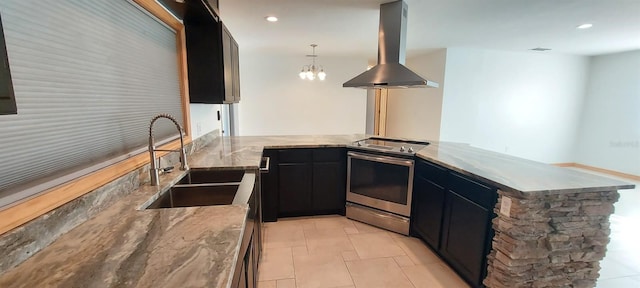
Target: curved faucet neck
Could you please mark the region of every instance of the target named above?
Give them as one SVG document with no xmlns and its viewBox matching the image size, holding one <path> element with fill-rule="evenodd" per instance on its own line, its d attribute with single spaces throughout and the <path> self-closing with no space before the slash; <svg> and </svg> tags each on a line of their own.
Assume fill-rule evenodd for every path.
<svg viewBox="0 0 640 288">
<path fill-rule="evenodd" d="M 153 134 L 153 126 L 156 121 L 161 118 L 165 118 L 171 120 L 175 125 L 179 133 L 180 139 L 180 150 L 170 150 L 180 152 L 180 164 L 181 162 L 180 170 L 187 170 L 188 168 L 184 143 L 183 129 L 175 118 L 168 114 L 160 114 L 153 117 L 150 123 L 149 130 L 149 142 L 150 164 L 150 170 L 151 186 L 159 186 L 159 170 L 158 166 L 156 162 L 156 151 L 159 151 L 155 147 L 155 142 Z"/>
</svg>

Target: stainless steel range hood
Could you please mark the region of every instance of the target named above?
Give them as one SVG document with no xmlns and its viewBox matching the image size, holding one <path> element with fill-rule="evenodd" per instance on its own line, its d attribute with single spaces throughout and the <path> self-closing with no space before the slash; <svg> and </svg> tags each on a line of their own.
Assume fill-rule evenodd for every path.
<svg viewBox="0 0 640 288">
<path fill-rule="evenodd" d="M 406 40 L 407 4 L 401 0 L 380 5 L 380 18 L 378 52 L 378 64 L 367 71 L 344 83 L 342 87 L 371 88 L 418 88 L 431 87 L 436 88 L 440 85 L 433 81 L 427 80 L 404 66 L 405 62 Z"/>
</svg>

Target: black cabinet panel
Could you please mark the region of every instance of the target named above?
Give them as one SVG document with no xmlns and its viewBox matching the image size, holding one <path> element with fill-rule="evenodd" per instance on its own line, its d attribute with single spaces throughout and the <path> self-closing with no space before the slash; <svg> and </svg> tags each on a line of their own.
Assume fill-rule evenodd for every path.
<svg viewBox="0 0 640 288">
<path fill-rule="evenodd" d="M 312 160 L 312 149 L 284 149 L 279 151 L 278 155 L 279 159 L 279 163 L 310 163 Z"/>
<path fill-rule="evenodd" d="M 15 98 L 10 70 L 4 37 L 3 27 L 2 25 L 2 21 L 0 18 L 0 115 L 7 114 L 16 114 L 17 110 Z"/>
<path fill-rule="evenodd" d="M 336 213 L 344 215 L 346 199 L 346 148 L 293 148 L 291 149 L 265 149 L 263 155 L 270 157 L 270 171 L 266 174 L 262 174 L 263 200 L 263 215 L 264 221 L 277 221 L 277 217 L 284 217 L 309 215 L 332 214 Z"/>
<path fill-rule="evenodd" d="M 292 216 L 298 213 L 304 213 L 311 210 L 312 168 L 311 163 L 279 163 L 279 199 L 278 216 Z"/>
<path fill-rule="evenodd" d="M 442 224 L 443 212 L 446 189 L 419 176 L 415 178 L 413 194 L 413 211 L 411 221 L 413 232 L 419 236 L 429 244 L 433 248 L 437 250 L 440 246 L 440 235 Z"/>
<path fill-rule="evenodd" d="M 312 209 L 317 212 L 334 212 L 336 211 L 340 213 L 345 209 L 346 197 L 345 190 L 346 190 L 344 165 L 340 162 L 322 162 L 313 164 Z"/>
<path fill-rule="evenodd" d="M 313 149 L 313 162 L 346 162 L 346 148 L 325 148 L 323 149 Z"/>
<path fill-rule="evenodd" d="M 189 89 L 190 103 L 223 104 L 236 103 L 240 100 L 238 45 L 229 31 L 216 16 L 201 12 L 206 10 L 203 3 L 196 1 L 197 4 L 191 4 L 186 11 L 184 22 L 185 24 Z M 190 8 L 195 5 L 203 6 L 199 8 Z"/>
<path fill-rule="evenodd" d="M 452 266 L 467 279 L 476 285 L 479 286 L 483 280 L 486 268 L 487 244 L 487 235 L 490 222 L 490 211 L 487 209 L 478 205 L 456 193 L 450 191 L 447 197 L 447 207 L 443 232 L 442 243 L 441 249 L 442 253 Z"/>
<path fill-rule="evenodd" d="M 478 203 L 480 206 L 491 209 L 495 206 L 496 196 L 495 189 L 492 188 L 465 177 L 456 173 L 450 173 L 449 189 L 465 197 L 473 202 Z"/>
<path fill-rule="evenodd" d="M 265 157 L 269 157 L 269 168 L 267 173 L 261 173 L 262 203 L 262 209 L 263 221 L 268 222 L 277 221 L 279 195 L 278 184 L 279 179 L 278 174 L 278 150 L 264 150 L 263 155 Z"/>
<path fill-rule="evenodd" d="M 444 168 L 428 162 L 423 160 L 417 160 L 416 163 L 416 175 L 422 176 L 423 178 L 427 179 L 432 182 L 441 186 L 445 186 L 447 181 L 448 174 L 449 174 L 448 170 Z"/>
<path fill-rule="evenodd" d="M 491 219 L 495 216 L 493 212 L 497 197 L 496 189 L 460 174 L 424 160 L 418 159 L 414 184 L 411 230 L 412 234 L 422 239 L 430 246 L 464 279 L 473 287 L 482 287 L 482 281 L 486 275 L 486 257 L 489 253 L 493 234 Z"/>
</svg>

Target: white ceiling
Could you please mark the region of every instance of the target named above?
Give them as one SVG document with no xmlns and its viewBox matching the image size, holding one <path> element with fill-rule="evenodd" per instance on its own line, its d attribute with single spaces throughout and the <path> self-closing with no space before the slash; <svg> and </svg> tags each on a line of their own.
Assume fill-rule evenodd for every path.
<svg viewBox="0 0 640 288">
<path fill-rule="evenodd" d="M 433 49 L 448 47 L 469 47 L 517 51 L 524 51 L 537 47 L 551 48 L 551 51 L 538 53 L 555 53 L 593 55 L 640 49 L 640 0 L 415 0 L 406 0 L 409 9 L 407 43 L 407 57 Z M 289 53 L 310 54 L 311 49 L 308 44 L 318 43 L 317 53 L 321 55 L 334 54 L 364 54 L 370 59 L 375 59 L 377 52 L 377 38 L 379 5 L 390 0 L 220 0 L 220 12 L 223 20 L 243 49 L 277 50 Z M 577 30 L 576 26 L 583 23 L 593 23 L 593 29 Z M 263 18 L 268 15 L 275 15 L 281 20 L 270 24 Z"/>
</svg>

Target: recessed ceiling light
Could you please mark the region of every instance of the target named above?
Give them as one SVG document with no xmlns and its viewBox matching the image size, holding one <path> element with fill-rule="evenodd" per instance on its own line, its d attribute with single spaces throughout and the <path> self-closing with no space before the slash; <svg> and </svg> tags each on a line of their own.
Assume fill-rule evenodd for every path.
<svg viewBox="0 0 640 288">
<path fill-rule="evenodd" d="M 582 24 L 576 27 L 578 29 L 588 29 L 592 27 L 594 25 L 590 23 L 584 23 L 586 24 Z"/>
<path fill-rule="evenodd" d="M 268 16 L 264 18 L 269 22 L 277 22 L 278 20 L 278 18 L 274 16 Z"/>
<path fill-rule="evenodd" d="M 542 52 L 552 50 L 549 48 L 538 47 L 536 48 L 529 49 L 529 50 Z"/>
</svg>

